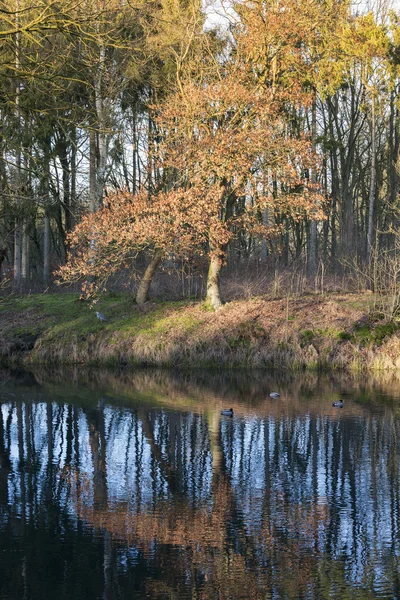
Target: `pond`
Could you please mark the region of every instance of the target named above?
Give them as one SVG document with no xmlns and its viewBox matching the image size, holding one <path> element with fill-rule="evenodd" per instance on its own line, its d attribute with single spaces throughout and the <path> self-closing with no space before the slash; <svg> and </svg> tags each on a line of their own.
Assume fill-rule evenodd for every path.
<svg viewBox="0 0 400 600">
<path fill-rule="evenodd" d="M 185 374 L 151 371 L 114 373 L 74 371 L 0 372 L 0 599 L 217 599 L 293 599 L 400 598 L 400 405 L 398 381 L 384 382 L 330 375 L 300 374 L 287 377 L 264 373 L 205 373 Z M 233 417 L 221 416 L 220 410 L 233 407 Z M 339 398 L 345 399 L 343 409 L 331 406 Z M 280 391 L 280 398 L 270 399 L 269 392 Z"/>
</svg>

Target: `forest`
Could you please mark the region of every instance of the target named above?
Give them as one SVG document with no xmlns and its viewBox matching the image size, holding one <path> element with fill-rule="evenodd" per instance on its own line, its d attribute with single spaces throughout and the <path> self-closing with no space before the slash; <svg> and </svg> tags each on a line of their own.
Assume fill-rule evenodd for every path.
<svg viewBox="0 0 400 600">
<path fill-rule="evenodd" d="M 220 279 L 223 272 L 238 281 L 251 277 L 268 286 L 280 271 L 301 274 L 303 284 L 319 285 L 331 275 L 371 290 L 396 285 L 400 268 L 399 204 L 400 82 L 400 14 L 384 1 L 355 6 L 346 0 L 237 0 L 226 6 L 190 0 L 1 0 L 0 5 L 0 290 L 4 293 L 38 292 L 55 288 L 55 283 L 69 284 L 85 298 L 93 298 L 106 289 L 129 290 L 141 305 L 149 298 L 150 283 L 161 268 L 165 282 L 164 295 L 203 298 L 214 311 L 222 306 Z"/>
</svg>

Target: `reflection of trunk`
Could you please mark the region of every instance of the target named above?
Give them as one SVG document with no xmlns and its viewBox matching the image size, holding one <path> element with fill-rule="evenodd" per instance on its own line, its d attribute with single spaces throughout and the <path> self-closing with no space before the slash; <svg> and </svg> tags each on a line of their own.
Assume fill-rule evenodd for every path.
<svg viewBox="0 0 400 600">
<path fill-rule="evenodd" d="M 220 424 L 221 418 L 219 410 L 213 410 L 211 414 L 207 414 L 208 426 L 210 441 L 210 448 L 212 456 L 213 464 L 213 476 L 221 474 L 221 468 L 222 454 L 220 434 Z"/>
<path fill-rule="evenodd" d="M 17 416 L 18 447 L 19 466 L 20 484 L 20 491 L 21 513 L 21 523 L 23 528 L 25 527 L 26 517 L 26 509 L 25 505 L 26 499 L 25 473 L 24 466 L 25 459 L 24 450 L 24 437 L 23 418 L 22 403 L 18 401 L 16 410 Z"/>
<path fill-rule="evenodd" d="M 104 585 L 103 600 L 110 600 L 114 597 L 112 584 L 113 580 L 112 575 L 113 575 L 112 568 L 112 552 L 111 535 L 109 531 L 105 530 L 103 534 L 104 538 L 103 539 L 104 546 L 103 549 L 104 553 L 103 560 Z"/>
<path fill-rule="evenodd" d="M 104 415 L 103 411 L 90 410 L 87 414 L 89 427 L 89 437 L 93 464 L 94 508 L 103 510 L 107 508 L 107 486 L 106 463 L 106 446 L 104 422 Z"/>
<path fill-rule="evenodd" d="M 218 253 L 213 252 L 211 256 L 207 279 L 207 293 L 205 303 L 208 307 L 216 311 L 222 306 L 222 302 L 220 294 L 220 274 L 222 266 L 223 250 L 221 249 Z"/>
<path fill-rule="evenodd" d="M 0 501 L 3 505 L 7 505 L 9 500 L 8 495 L 8 477 L 10 473 L 11 469 L 10 454 L 9 449 L 6 448 L 6 445 L 3 415 L 2 410 L 0 410 Z"/>
<path fill-rule="evenodd" d="M 178 489 L 178 479 L 174 467 L 164 458 L 164 454 L 161 447 L 157 443 L 154 437 L 153 428 L 146 412 L 141 410 L 138 414 L 142 427 L 143 433 L 147 441 L 151 448 L 151 453 L 152 459 L 156 460 L 168 484 L 170 490 L 172 494 L 176 493 Z"/>
<path fill-rule="evenodd" d="M 162 260 L 162 255 L 160 251 L 155 251 L 153 256 L 149 264 L 146 269 L 144 274 L 141 280 L 136 296 L 136 300 L 137 304 L 142 305 L 148 300 L 150 286 L 156 271 Z"/>
</svg>

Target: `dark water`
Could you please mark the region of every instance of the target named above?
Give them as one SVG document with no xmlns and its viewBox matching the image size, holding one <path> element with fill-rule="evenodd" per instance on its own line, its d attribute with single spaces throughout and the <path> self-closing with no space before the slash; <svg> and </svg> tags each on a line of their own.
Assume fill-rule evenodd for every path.
<svg viewBox="0 0 400 600">
<path fill-rule="evenodd" d="M 277 380 L 261 374 L 241 375 L 200 374 L 189 376 L 147 372 L 130 374 L 82 373 L 73 372 L 17 374 L 0 373 L 0 599 L 251 599 L 400 598 L 400 402 L 396 384 L 311 376 Z M 234 418 L 220 416 L 221 408 L 234 407 Z M 344 409 L 332 408 L 332 401 L 344 398 Z M 268 392 L 278 389 L 282 396 L 272 401 Z"/>
</svg>

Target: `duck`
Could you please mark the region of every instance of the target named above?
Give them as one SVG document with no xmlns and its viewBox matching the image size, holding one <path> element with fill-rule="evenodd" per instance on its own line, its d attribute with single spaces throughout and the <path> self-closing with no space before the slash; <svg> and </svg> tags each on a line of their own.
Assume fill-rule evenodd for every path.
<svg viewBox="0 0 400 600">
<path fill-rule="evenodd" d="M 231 407 L 230 409 L 225 409 L 220 411 L 222 412 L 220 414 L 223 416 L 228 416 L 232 417 L 233 415 L 233 410 Z"/>
<path fill-rule="evenodd" d="M 332 406 L 338 408 L 343 408 L 344 403 L 343 402 L 342 400 L 338 400 L 340 401 L 336 401 L 332 403 Z"/>
<path fill-rule="evenodd" d="M 275 399 L 280 397 L 280 394 L 277 392 L 271 392 L 269 395 L 270 397 Z"/>
</svg>

